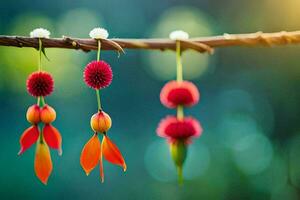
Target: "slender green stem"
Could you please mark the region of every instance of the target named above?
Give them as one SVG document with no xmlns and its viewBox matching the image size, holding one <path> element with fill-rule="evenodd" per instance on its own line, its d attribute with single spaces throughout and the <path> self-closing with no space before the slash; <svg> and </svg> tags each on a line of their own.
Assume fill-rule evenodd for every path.
<svg viewBox="0 0 300 200">
<path fill-rule="evenodd" d="M 42 58 L 42 42 L 40 38 L 39 39 L 39 53 L 38 66 L 38 70 L 41 71 L 41 70 L 42 66 L 41 68 Z"/>
<path fill-rule="evenodd" d="M 184 110 L 182 105 L 178 105 L 180 106 L 177 106 L 177 119 L 183 119 L 184 117 Z"/>
<path fill-rule="evenodd" d="M 100 92 L 97 88 L 96 93 L 97 97 L 98 109 L 99 111 L 102 110 L 100 96 Z"/>
<path fill-rule="evenodd" d="M 183 183 L 183 171 L 182 166 L 177 166 L 178 181 L 179 185 L 182 185 Z"/>
<path fill-rule="evenodd" d="M 101 42 L 102 41 L 98 40 L 98 46 L 97 57 L 97 61 L 101 60 L 100 59 L 101 46 Z"/>
<path fill-rule="evenodd" d="M 183 81 L 183 71 L 181 59 L 180 41 L 176 41 L 176 55 L 177 71 L 177 81 Z"/>
<path fill-rule="evenodd" d="M 99 111 L 102 110 L 101 104 L 100 91 L 98 88 L 96 91 L 97 98 L 98 108 Z M 97 57 L 97 61 L 101 60 L 100 59 L 101 45 L 101 41 L 100 40 L 96 40 L 98 41 L 98 46 Z"/>
</svg>

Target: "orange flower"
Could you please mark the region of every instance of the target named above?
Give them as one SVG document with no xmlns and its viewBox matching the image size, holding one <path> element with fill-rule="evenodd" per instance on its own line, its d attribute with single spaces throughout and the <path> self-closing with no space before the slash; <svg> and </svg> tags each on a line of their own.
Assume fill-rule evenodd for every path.
<svg viewBox="0 0 300 200">
<path fill-rule="evenodd" d="M 116 145 L 110 140 L 106 133 L 109 129 L 111 125 L 111 120 L 108 114 L 102 111 L 100 111 L 93 115 L 91 119 L 91 126 L 93 130 L 102 131 L 103 135 L 103 139 L 101 144 L 97 131 L 92 137 L 85 145 L 82 150 L 80 159 L 80 163 L 86 174 L 87 175 L 96 167 L 99 162 L 100 168 L 100 173 L 101 181 L 104 182 L 104 177 L 103 164 L 102 160 L 104 155 L 105 159 L 113 164 L 123 167 L 123 170 L 126 171 L 126 164 L 122 155 L 120 151 Z M 104 123 L 108 121 L 110 123 Z"/>
<path fill-rule="evenodd" d="M 33 125 L 26 129 L 23 133 L 20 138 L 20 150 L 18 153 L 19 156 L 23 153 L 35 143 L 37 143 L 35 158 L 34 167 L 36 175 L 42 183 L 47 184 L 48 179 L 52 171 L 52 164 L 50 152 L 48 147 L 58 150 L 59 155 L 63 154 L 62 153 L 62 139 L 60 134 L 58 130 L 53 126 L 49 123 L 54 121 L 56 116 L 54 109 L 47 105 L 45 105 L 42 109 L 37 105 L 33 105 L 28 108 L 26 115 L 28 121 L 33 124 Z M 39 125 L 40 121 L 46 124 L 42 127 L 42 132 L 40 132 Z"/>
</svg>

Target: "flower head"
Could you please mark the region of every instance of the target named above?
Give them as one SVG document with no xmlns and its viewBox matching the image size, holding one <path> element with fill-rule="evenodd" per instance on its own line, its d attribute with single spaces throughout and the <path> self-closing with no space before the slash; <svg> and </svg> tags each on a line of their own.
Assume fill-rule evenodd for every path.
<svg viewBox="0 0 300 200">
<path fill-rule="evenodd" d="M 161 137 L 167 138 L 170 142 L 176 141 L 179 140 L 183 140 L 187 142 L 189 142 L 192 137 L 198 137 L 200 136 L 202 132 L 202 128 L 198 120 L 192 117 L 184 117 L 184 118 L 180 120 L 178 119 L 174 116 L 167 116 L 166 118 L 162 119 L 158 126 L 157 130 L 157 134 Z"/>
<path fill-rule="evenodd" d="M 31 33 L 30 31 L 30 37 L 35 38 L 49 38 L 50 34 L 50 32 L 46 29 L 40 28 L 36 28 L 38 29 L 34 29 Z"/>
<path fill-rule="evenodd" d="M 84 80 L 86 84 L 90 87 L 94 89 L 101 89 L 107 87 L 111 84 L 113 76 L 113 74 L 110 65 L 108 64 L 104 61 L 92 61 L 85 67 L 84 74 Z"/>
<path fill-rule="evenodd" d="M 95 28 L 90 31 L 89 36 L 94 39 L 107 39 L 109 34 L 108 35 L 108 31 L 106 29 L 102 28 L 98 28 L 100 27 L 96 28 Z"/>
<path fill-rule="evenodd" d="M 166 83 L 164 87 L 162 89 L 160 95 L 160 99 L 162 104 L 169 108 L 175 108 L 180 105 L 185 106 L 192 106 L 199 102 L 199 92 L 197 88 L 192 82 L 186 81 L 179 82 L 175 81 L 171 81 L 167 83 Z"/>
<path fill-rule="evenodd" d="M 189 34 L 187 32 L 180 30 L 176 30 L 174 31 L 169 34 L 169 38 L 173 40 L 184 40 L 189 38 Z"/>
<path fill-rule="evenodd" d="M 27 80 L 27 90 L 32 96 L 37 97 L 42 96 L 46 96 L 52 93 L 54 88 L 54 81 L 50 73 L 39 71 L 38 72 L 34 72 L 31 74 L 29 76 Z"/>
</svg>

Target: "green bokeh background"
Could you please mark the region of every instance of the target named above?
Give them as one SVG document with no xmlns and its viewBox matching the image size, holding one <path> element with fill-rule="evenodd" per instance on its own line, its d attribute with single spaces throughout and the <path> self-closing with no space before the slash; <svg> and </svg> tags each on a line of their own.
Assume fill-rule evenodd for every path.
<svg viewBox="0 0 300 200">
<path fill-rule="evenodd" d="M 184 186 L 178 186 L 176 180 L 176 172 L 170 158 L 166 142 L 156 136 L 155 130 L 160 119 L 169 114 L 175 114 L 174 110 L 168 110 L 159 103 L 159 91 L 166 81 L 175 78 L 175 54 L 170 51 L 163 52 L 142 50 L 138 51 L 126 50 L 126 54 L 118 58 L 117 53 L 112 51 L 102 52 L 102 58 L 111 64 L 114 72 L 114 81 L 110 87 L 102 91 L 102 101 L 104 108 L 112 117 L 113 127 L 109 133 L 112 139 L 117 143 L 124 155 L 128 166 L 128 171 L 124 174 L 121 169 L 106 162 L 104 166 L 106 177 L 105 183 L 101 184 L 99 178 L 99 170 L 95 169 L 87 178 L 79 164 L 80 150 L 92 134 L 89 124 L 90 116 L 97 110 L 95 92 L 86 87 L 82 80 L 82 72 L 85 65 L 96 57 L 95 52 L 86 53 L 74 50 L 46 49 L 50 62 L 43 60 L 43 68 L 52 73 L 55 80 L 55 92 L 45 100 L 57 110 L 57 119 L 54 124 L 61 132 L 63 137 L 63 156 L 59 157 L 55 151 L 51 151 L 54 169 L 47 186 L 42 185 L 35 176 L 33 171 L 34 147 L 18 158 L 19 137 L 24 129 L 29 126 L 25 116 L 26 108 L 36 100 L 27 94 L 25 84 L 28 74 L 37 68 L 37 51 L 29 48 L 0 47 L 0 171 L 0 199 L 187 199 L 250 199 L 295 200 L 300 198 L 300 124 L 300 94 L 299 90 L 300 78 L 299 57 L 300 47 L 291 45 L 273 48 L 257 47 L 230 47 L 218 49 L 213 56 L 203 55 L 190 51 L 183 54 L 184 77 L 194 82 L 200 88 L 201 98 L 199 105 L 186 110 L 186 115 L 192 115 L 200 120 L 204 129 L 204 134 L 189 147 L 189 154 L 184 168 L 185 182 Z M 187 30 L 191 36 L 204 36 L 228 33 L 243 33 L 259 31 L 267 32 L 300 29 L 300 2 L 296 0 L 254 0 L 250 1 L 232 0 L 221 1 L 213 0 L 165 0 L 144 1 L 138 0 L 63 0 L 42 1 L 32 0 L 3 0 L 0 4 L 0 35 L 28 35 L 31 30 L 37 27 L 49 28 L 52 37 L 60 37 L 64 35 L 76 37 L 87 37 L 90 30 L 99 25 L 109 30 L 110 37 L 134 38 L 151 37 L 168 37 L 169 32 L 175 29 Z"/>
</svg>

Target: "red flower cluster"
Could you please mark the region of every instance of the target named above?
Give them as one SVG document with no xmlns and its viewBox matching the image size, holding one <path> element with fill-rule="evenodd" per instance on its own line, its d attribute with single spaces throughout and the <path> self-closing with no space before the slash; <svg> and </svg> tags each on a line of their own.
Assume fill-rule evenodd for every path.
<svg viewBox="0 0 300 200">
<path fill-rule="evenodd" d="M 101 89 L 107 87 L 111 84 L 113 76 L 113 74 L 110 65 L 104 61 L 91 61 L 86 67 L 84 71 L 84 80 L 88 86 L 94 89 Z"/>
<path fill-rule="evenodd" d="M 157 134 L 161 137 L 167 138 L 170 143 L 175 141 L 182 140 L 188 142 L 190 138 L 200 136 L 202 132 L 202 128 L 198 120 L 192 117 L 185 117 L 179 120 L 178 117 L 172 116 L 168 116 L 164 119 L 162 119 L 157 129 Z M 167 83 L 162 89 L 160 95 L 160 99 L 162 104 L 169 108 L 176 108 L 179 106 L 185 107 L 189 107 L 194 105 L 198 103 L 200 94 L 196 86 L 192 82 L 186 81 L 171 81 Z"/>
<path fill-rule="evenodd" d="M 46 96 L 50 95 L 53 91 L 54 87 L 54 81 L 50 73 L 39 71 L 38 72 L 34 72 L 31 74 L 29 76 L 27 80 L 27 90 L 29 93 L 30 94 L 35 97 Z"/>
<path fill-rule="evenodd" d="M 194 105 L 198 103 L 199 99 L 199 92 L 197 88 L 192 82 L 186 81 L 180 81 L 182 82 L 175 81 L 171 81 L 167 83 L 166 83 L 164 87 L 162 89 L 160 95 L 160 99 L 162 104 L 169 108 L 176 108 L 176 107 L 181 105 L 182 106 L 189 107 Z"/>
<path fill-rule="evenodd" d="M 157 129 L 157 134 L 161 137 L 168 139 L 171 143 L 178 140 L 182 140 L 186 142 L 189 142 L 190 138 L 196 137 L 200 136 L 202 132 L 202 128 L 199 122 L 195 118 L 191 117 L 186 117 L 181 120 L 178 120 L 177 117 L 171 116 L 167 116 L 166 118 L 162 119 Z"/>
</svg>

